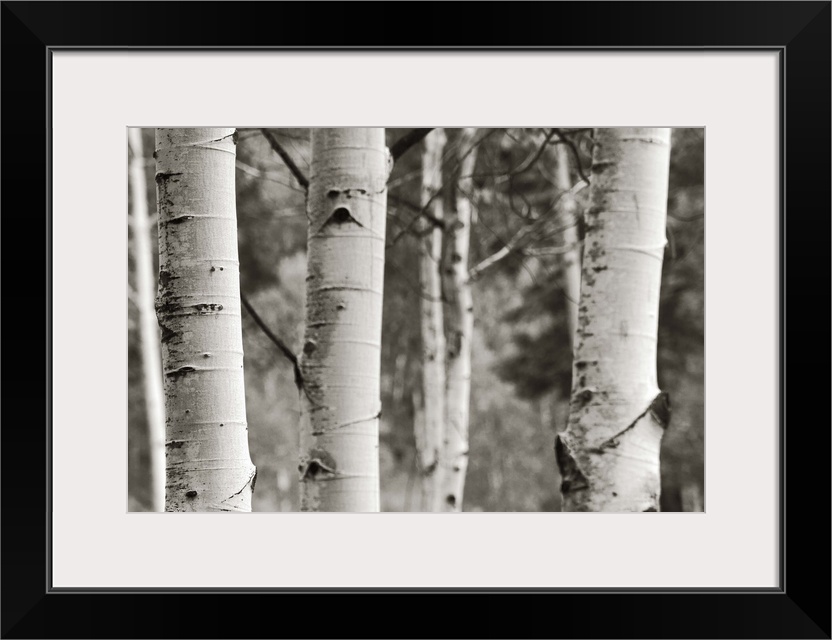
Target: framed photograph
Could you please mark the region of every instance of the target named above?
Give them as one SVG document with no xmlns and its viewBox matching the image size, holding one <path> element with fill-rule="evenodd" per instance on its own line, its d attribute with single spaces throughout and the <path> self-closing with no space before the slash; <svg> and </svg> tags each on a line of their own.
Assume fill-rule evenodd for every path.
<svg viewBox="0 0 832 640">
<path fill-rule="evenodd" d="M 318 3 L 2 3 L 4 355 L 1 637 L 80 637 L 431 636 L 439 625 L 457 635 L 520 637 L 830 638 L 830 435 L 828 415 L 830 188 L 830 2 Z M 652 345 L 650 370 L 615 370 L 627 393 L 649 393 L 626 408 L 591 368 L 616 356 L 594 333 L 599 326 Z M 430 461 L 430 385 L 458 374 L 470 393 L 463 439 L 437 435 L 436 463 Z M 450 365 L 429 371 L 429 299 L 445 314 L 436 353 L 457 355 L 452 341 L 474 343 L 461 374 Z M 162 326 L 156 406 L 143 373 L 142 305 Z M 272 619 L 294 602 L 321 606 L 332 612 L 313 621 Z M 588 446 L 588 406 L 598 420 L 637 414 Z M 636 326 L 608 306 L 617 296 L 630 310 L 642 293 L 650 321 Z M 610 452 L 630 466 L 623 482 L 597 462 Z M 633 228 L 604 225 L 605 210 L 632 212 Z M 570 293 L 567 254 L 577 249 L 577 292 Z M 389 594 L 357 624 L 356 605 Z M 344 387 L 341 414 L 321 389 Z M 345 372 L 323 381 L 337 350 Z M 347 254 L 337 238 L 358 238 L 363 249 Z M 163 403 L 166 415 L 149 439 L 144 434 Z M 401 630 L 363 622 L 402 617 Z M 370 381 L 363 363 L 377 356 L 382 365 Z M 459 597 L 474 598 L 472 615 L 460 616 Z M 607 298 L 594 317 L 588 291 Z M 424 601 L 438 605 L 433 615 L 410 610 Z M 198 237 L 213 254 L 190 255 Z M 193 200 L 205 214 L 197 231 Z M 434 290 L 424 285 L 434 260 Z"/>
</svg>

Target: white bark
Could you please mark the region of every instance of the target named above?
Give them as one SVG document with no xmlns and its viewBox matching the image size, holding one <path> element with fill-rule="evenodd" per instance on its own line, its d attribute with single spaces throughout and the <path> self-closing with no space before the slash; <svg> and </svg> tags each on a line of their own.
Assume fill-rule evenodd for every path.
<svg viewBox="0 0 832 640">
<path fill-rule="evenodd" d="M 566 300 L 568 325 L 573 354 L 578 320 L 578 310 L 580 294 L 581 268 L 578 233 L 577 204 L 574 196 L 571 191 L 572 187 L 569 168 L 569 153 L 565 145 L 559 143 L 555 146 L 556 160 L 556 186 L 560 194 L 558 224 L 563 230 L 561 237 L 564 250 L 561 256 L 561 264 L 562 274 L 561 281 Z"/>
<path fill-rule="evenodd" d="M 382 128 L 332 128 L 312 130 L 312 164 L 307 205 L 309 218 L 306 332 L 300 364 L 303 379 L 300 465 L 301 509 L 305 511 L 375 512 L 380 510 L 379 477 L 380 351 L 386 222 L 386 182 L 391 166 Z"/>
<path fill-rule="evenodd" d="M 589 209 L 586 214 L 587 229 L 584 242 L 581 298 L 573 373 L 573 385 L 568 429 L 556 439 L 556 452 L 562 479 L 563 511 L 606 511 L 629 512 L 659 511 L 660 492 L 659 454 L 662 436 L 669 420 L 669 401 L 657 386 L 656 357 L 660 279 L 666 236 L 666 207 L 668 188 L 670 128 L 619 128 L 596 130 Z"/>
<path fill-rule="evenodd" d="M 461 511 L 465 479 L 468 464 L 470 391 L 471 377 L 471 343 L 473 335 L 473 299 L 468 270 L 472 209 L 473 177 L 477 152 L 472 146 L 477 128 L 466 128 L 461 131 L 458 147 L 460 158 L 460 175 L 456 198 L 456 217 L 449 226 L 451 236 L 450 251 L 451 276 L 448 280 L 448 295 L 455 312 L 449 315 L 447 359 L 447 378 L 446 419 L 444 444 L 441 456 L 441 506 L 444 511 Z"/>
<path fill-rule="evenodd" d="M 165 492 L 165 417 L 159 332 L 155 311 L 156 280 L 150 238 L 150 223 L 142 130 L 138 128 L 128 128 L 128 141 L 132 154 L 129 165 L 132 208 L 130 219 L 132 230 L 136 291 L 135 302 L 139 317 L 139 336 L 142 359 L 142 375 L 148 437 L 149 463 L 150 511 L 164 512 Z"/>
<path fill-rule="evenodd" d="M 423 394 L 419 385 L 416 385 L 412 391 L 411 399 L 413 408 L 413 427 L 418 469 L 421 478 L 422 452 L 426 450 L 425 437 L 425 420 Z M 433 483 L 427 483 L 423 481 L 420 484 L 420 500 L 419 511 L 431 511 L 433 507 L 433 502 L 434 492 L 432 491 Z"/>
<path fill-rule="evenodd" d="M 441 277 L 442 229 L 422 215 L 419 222 L 420 308 L 420 323 L 422 342 L 422 377 L 424 412 L 423 436 L 421 443 L 417 440 L 423 495 L 429 510 L 436 511 L 441 510 L 441 497 L 439 491 L 440 474 L 439 469 L 445 419 L 446 372 L 445 367 L 445 342 Z M 443 128 L 436 128 L 425 137 L 422 159 L 422 177 L 421 204 L 436 221 L 443 220 L 442 185 L 442 159 L 446 138 Z"/>
<path fill-rule="evenodd" d="M 256 472 L 249 455 L 245 407 L 235 195 L 236 131 L 229 128 L 171 128 L 156 130 L 156 172 L 160 257 L 159 292 L 156 308 L 161 331 L 166 414 L 166 511 L 250 511 Z"/>
</svg>

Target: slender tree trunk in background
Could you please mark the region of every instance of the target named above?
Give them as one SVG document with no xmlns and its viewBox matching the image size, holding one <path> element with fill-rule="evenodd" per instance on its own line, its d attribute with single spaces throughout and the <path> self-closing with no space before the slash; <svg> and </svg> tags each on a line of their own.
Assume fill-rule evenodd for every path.
<svg viewBox="0 0 832 640">
<path fill-rule="evenodd" d="M 132 204 L 131 221 L 136 283 L 136 302 L 139 318 L 139 338 L 142 357 L 142 374 L 148 436 L 149 465 L 150 511 L 164 512 L 165 492 L 165 417 L 159 335 L 155 311 L 156 279 L 153 262 L 150 238 L 150 220 L 147 199 L 147 187 L 142 130 L 138 128 L 128 128 L 128 140 L 132 155 L 130 162 L 130 191 Z"/>
<path fill-rule="evenodd" d="M 699 487 L 693 484 L 686 484 L 681 491 L 681 508 L 683 512 L 703 512 L 704 508 L 701 491 L 700 492 Z"/>
<path fill-rule="evenodd" d="M 166 511 L 250 511 L 256 473 L 249 454 L 245 405 L 235 190 L 236 131 L 231 128 L 172 128 L 156 130 L 156 173 L 160 259 L 159 290 L 156 308 L 161 331 L 166 417 Z"/>
<path fill-rule="evenodd" d="M 282 512 L 292 512 L 292 499 L 297 493 L 290 493 L 291 485 L 291 472 L 280 466 L 277 470 L 277 475 L 276 482 L 279 499 L 279 510 Z"/>
<path fill-rule="evenodd" d="M 471 386 L 471 343 L 473 335 L 473 298 L 468 272 L 471 220 L 472 220 L 473 174 L 476 163 L 477 149 L 472 147 L 477 128 L 464 128 L 461 132 L 458 146 L 460 163 L 460 174 L 456 196 L 456 216 L 448 227 L 451 233 L 450 258 L 449 298 L 454 307 L 454 313 L 450 314 L 448 327 L 446 421 L 443 448 L 441 455 L 441 506 L 444 511 L 461 511 L 466 473 L 468 464 L 470 390 Z"/>
<path fill-rule="evenodd" d="M 561 198 L 559 205 L 559 227 L 563 230 L 561 238 L 564 246 L 571 247 L 562 254 L 562 285 L 566 300 L 568 325 L 572 347 L 574 353 L 575 342 L 578 320 L 578 311 L 581 282 L 581 261 L 578 241 L 577 216 L 577 204 L 575 198 L 570 191 L 572 187 L 569 166 L 569 152 L 564 144 L 559 144 L 555 146 L 556 160 L 556 185 Z"/>
<path fill-rule="evenodd" d="M 568 429 L 556 438 L 556 455 L 562 476 L 563 511 L 596 511 L 641 512 L 659 510 L 660 484 L 659 457 L 661 440 L 669 419 L 669 399 L 658 389 L 656 366 L 659 295 L 662 263 L 666 239 L 666 214 L 671 129 L 667 128 L 617 128 L 596 130 L 586 234 L 584 242 L 581 298 L 573 373 L 573 385 Z"/>
<path fill-rule="evenodd" d="M 423 350 L 422 357 L 422 377 L 424 412 L 424 435 L 419 453 L 423 495 L 429 511 L 437 511 L 441 509 L 439 464 L 444 433 L 446 380 L 445 363 L 445 342 L 441 277 L 442 229 L 434 222 L 422 216 L 419 222 L 419 252 L 421 304 L 420 324 Z M 443 204 L 440 192 L 442 185 L 442 159 L 446 138 L 443 128 L 437 128 L 425 137 L 422 159 L 422 177 L 421 204 L 436 222 L 443 220 Z"/>
<path fill-rule="evenodd" d="M 411 399 L 413 410 L 413 425 L 416 454 L 416 464 L 418 473 L 422 478 L 421 466 L 424 462 L 422 458 L 422 452 L 426 450 L 425 437 L 425 424 L 424 401 L 420 385 L 416 385 L 412 390 Z M 433 494 L 429 495 L 425 491 L 431 489 L 433 485 L 423 482 L 420 484 L 420 500 L 418 511 L 430 511 L 433 505 L 428 501 L 433 499 Z"/>
<path fill-rule="evenodd" d="M 392 377 L 393 383 L 391 397 L 396 406 L 400 405 L 404 398 L 406 383 L 406 373 L 408 365 L 408 356 L 405 344 L 405 349 L 396 356 L 395 363 L 394 373 Z"/>
<path fill-rule="evenodd" d="M 386 219 L 386 185 L 391 163 L 385 144 L 384 128 L 324 128 L 312 130 L 312 163 L 307 206 L 309 220 L 306 330 L 300 367 L 303 378 L 300 465 L 301 510 L 306 511 L 376 512 L 380 510 L 379 446 L 381 331 Z"/>
</svg>

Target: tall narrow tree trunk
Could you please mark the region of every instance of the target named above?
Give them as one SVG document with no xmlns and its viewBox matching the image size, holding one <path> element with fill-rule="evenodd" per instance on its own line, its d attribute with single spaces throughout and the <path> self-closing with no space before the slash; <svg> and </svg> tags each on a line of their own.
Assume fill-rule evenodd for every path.
<svg viewBox="0 0 832 640">
<path fill-rule="evenodd" d="M 450 271 L 448 296 L 455 310 L 449 317 L 447 359 L 447 376 L 446 421 L 443 448 L 441 456 L 441 506 L 444 511 L 461 511 L 465 478 L 468 464 L 470 387 L 471 381 L 471 342 L 473 334 L 473 298 L 468 273 L 470 234 L 472 215 L 473 181 L 472 176 L 476 162 L 477 149 L 473 145 L 477 128 L 466 128 L 461 131 L 458 143 L 460 166 L 460 174 L 456 196 L 456 215 L 448 226 L 451 235 L 450 250 Z"/>
<path fill-rule="evenodd" d="M 659 510 L 660 486 L 659 457 L 661 440 L 669 419 L 669 400 L 657 385 L 656 358 L 660 280 L 666 237 L 666 208 L 669 170 L 670 128 L 618 128 L 595 130 L 590 207 L 587 212 L 582 271 L 582 283 L 569 426 L 556 440 L 556 455 L 562 476 L 563 511 L 597 511 L 642 512 Z"/>
<path fill-rule="evenodd" d="M 165 511 L 165 416 L 159 334 L 155 311 L 156 282 L 150 238 L 150 220 L 147 199 L 147 188 L 144 147 L 141 128 L 128 128 L 128 140 L 132 155 L 130 162 L 130 189 L 132 205 L 130 220 L 132 231 L 136 289 L 136 302 L 139 318 L 139 336 L 142 359 L 142 375 L 148 438 L 149 466 L 150 510 L 160 512 Z"/>
<path fill-rule="evenodd" d="M 442 159 L 446 138 L 443 128 L 437 128 L 425 137 L 422 159 L 422 179 L 421 204 L 433 220 L 422 215 L 419 222 L 419 251 L 421 306 L 420 324 L 423 350 L 422 357 L 422 379 L 424 410 L 423 438 L 419 455 L 423 495 L 429 510 L 436 511 L 441 509 L 441 498 L 439 494 L 439 465 L 444 432 L 446 380 L 445 363 L 445 341 L 441 276 L 441 263 L 443 234 L 440 225 L 443 218 L 442 185 Z"/>
<path fill-rule="evenodd" d="M 575 337 L 577 329 L 581 279 L 581 263 L 578 236 L 577 203 L 571 192 L 572 187 L 569 168 L 569 154 L 565 144 L 559 144 L 555 146 L 556 160 L 556 186 L 560 195 L 559 208 L 559 225 L 563 230 L 561 237 L 564 247 L 570 247 L 561 254 L 562 286 L 566 299 L 568 326 L 573 353 L 575 345 Z"/>
<path fill-rule="evenodd" d="M 245 406 L 235 194 L 236 130 L 228 128 L 170 128 L 156 130 L 156 173 L 160 257 L 159 292 L 156 307 L 161 333 L 166 415 L 166 511 L 250 511 L 256 472 L 249 455 Z"/>
<path fill-rule="evenodd" d="M 413 410 L 413 425 L 416 454 L 416 465 L 418 474 L 422 477 L 421 469 L 424 462 L 422 458 L 422 452 L 427 450 L 425 443 L 425 425 L 424 402 L 421 386 L 417 384 L 412 390 L 411 399 Z M 432 488 L 432 484 L 422 482 L 420 485 L 420 501 L 417 511 L 431 511 L 434 505 L 428 501 L 433 499 L 433 492 L 429 495 L 425 492 Z"/>
<path fill-rule="evenodd" d="M 306 330 L 300 365 L 303 381 L 300 465 L 301 509 L 305 511 L 375 512 L 380 508 L 379 467 L 379 446 L 381 331 L 386 219 L 386 184 L 391 162 L 385 145 L 384 128 L 333 128 L 312 130 L 312 166 L 307 205 L 309 221 Z"/>
</svg>

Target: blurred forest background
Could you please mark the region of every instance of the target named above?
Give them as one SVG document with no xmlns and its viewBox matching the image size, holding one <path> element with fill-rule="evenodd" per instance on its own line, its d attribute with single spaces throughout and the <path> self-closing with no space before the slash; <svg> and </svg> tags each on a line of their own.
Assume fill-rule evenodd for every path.
<svg viewBox="0 0 832 640">
<path fill-rule="evenodd" d="M 572 359 L 567 322 L 567 303 L 559 278 L 562 233 L 552 215 L 552 224 L 536 225 L 534 234 L 474 281 L 475 298 L 469 458 L 464 511 L 560 511 L 559 477 L 553 447 L 556 432 L 567 426 Z M 662 444 L 662 511 L 704 511 L 704 128 L 673 129 L 668 204 L 668 244 L 664 259 L 659 322 L 658 385 L 670 394 L 674 414 Z M 413 432 L 414 395 L 420 382 L 419 294 L 415 219 L 420 208 L 421 143 L 399 158 L 390 175 L 382 348 L 381 511 L 420 511 L 420 489 Z M 237 210 L 242 292 L 269 327 L 298 353 L 303 335 L 307 229 L 305 193 L 258 129 L 239 129 L 237 152 Z M 479 129 L 470 266 L 502 249 L 525 226 L 551 212 L 558 197 L 554 145 L 547 145 L 541 128 Z M 298 511 L 298 395 L 291 366 L 243 309 L 246 397 L 251 457 L 258 470 L 252 511 Z M 143 511 L 149 507 L 148 452 L 137 312 L 134 302 L 134 241 L 129 239 L 129 449 L 129 511 Z M 310 158 L 309 129 L 270 129 L 307 176 Z M 573 184 L 579 182 L 576 160 L 588 176 L 591 163 L 592 129 L 565 129 L 570 146 Z M 143 129 L 149 209 L 155 211 L 154 129 Z M 446 170 L 451 177 L 457 167 L 457 130 L 447 129 Z M 409 130 L 389 128 L 386 135 L 388 147 Z M 454 207 L 453 189 L 443 190 L 447 211 Z M 586 204 L 588 188 L 577 194 L 579 208 Z M 154 225 L 151 231 L 154 261 L 158 263 Z"/>
</svg>

